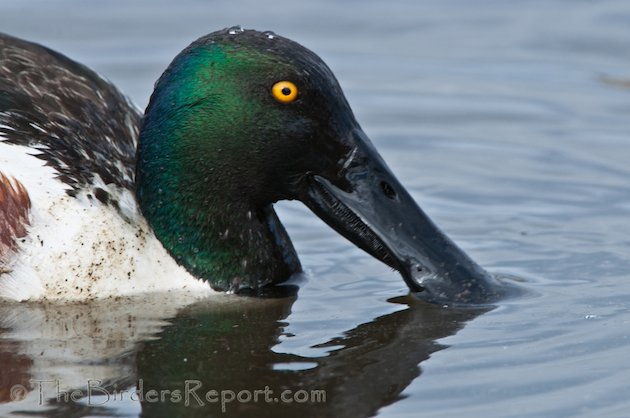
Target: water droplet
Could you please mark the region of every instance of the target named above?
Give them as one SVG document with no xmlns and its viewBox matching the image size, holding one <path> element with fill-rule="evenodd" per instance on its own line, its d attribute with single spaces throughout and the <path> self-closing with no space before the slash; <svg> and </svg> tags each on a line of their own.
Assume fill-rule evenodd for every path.
<svg viewBox="0 0 630 418">
<path fill-rule="evenodd" d="M 274 32 L 270 31 L 266 31 L 262 33 L 267 36 L 268 39 L 274 39 L 276 35 Z"/>
<path fill-rule="evenodd" d="M 231 27 L 228 29 L 228 33 L 231 35 L 236 35 L 236 34 L 244 32 L 244 29 L 239 25 Z"/>
</svg>

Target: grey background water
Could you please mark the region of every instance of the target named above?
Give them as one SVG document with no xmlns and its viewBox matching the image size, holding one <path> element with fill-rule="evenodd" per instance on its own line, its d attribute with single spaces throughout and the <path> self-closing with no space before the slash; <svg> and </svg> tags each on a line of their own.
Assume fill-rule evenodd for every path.
<svg viewBox="0 0 630 418">
<path fill-rule="evenodd" d="M 517 275 L 536 296 L 505 302 L 490 312 L 457 311 L 415 303 L 403 297 L 407 289 L 396 274 L 345 242 L 298 203 L 277 205 L 307 271 L 296 298 L 260 301 L 225 299 L 179 310 L 165 299 L 66 306 L 3 305 L 0 320 L 0 415 L 87 416 L 224 416 L 363 416 L 375 414 L 385 417 L 627 417 L 630 413 L 630 256 L 630 4 L 626 1 L 466 1 L 348 1 L 290 2 L 166 1 L 106 2 L 4 0 L 0 5 L 0 30 L 45 44 L 99 71 L 144 108 L 156 79 L 175 54 L 199 35 L 234 24 L 278 32 L 316 51 L 334 70 L 360 122 L 403 183 L 437 223 L 477 261 L 492 272 Z M 119 401 L 91 407 L 86 401 L 36 404 L 29 379 L 60 379 L 68 387 L 83 387 L 90 378 L 102 379 L 113 388 L 135 388 L 137 378 L 166 389 L 187 379 L 202 379 L 206 388 L 239 390 L 253 388 L 327 389 L 326 404 L 229 404 L 225 415 L 216 404 L 187 409 L 180 404 Z M 27 401 L 11 402 L 7 389 L 18 382 L 31 390 Z"/>
</svg>

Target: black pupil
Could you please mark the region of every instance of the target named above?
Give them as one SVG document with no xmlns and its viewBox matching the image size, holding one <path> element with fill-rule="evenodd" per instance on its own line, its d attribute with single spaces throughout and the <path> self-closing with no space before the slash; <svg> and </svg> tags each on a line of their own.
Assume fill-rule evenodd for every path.
<svg viewBox="0 0 630 418">
<path fill-rule="evenodd" d="M 281 91 L 283 95 L 288 96 L 291 94 L 291 89 L 288 87 L 283 87 Z"/>
</svg>

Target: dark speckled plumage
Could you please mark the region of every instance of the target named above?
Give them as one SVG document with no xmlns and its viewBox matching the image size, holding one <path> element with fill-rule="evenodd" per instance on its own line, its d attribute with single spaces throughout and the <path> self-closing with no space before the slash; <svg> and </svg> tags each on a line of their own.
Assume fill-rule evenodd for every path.
<svg viewBox="0 0 630 418">
<path fill-rule="evenodd" d="M 29 147 L 36 151 L 36 155 L 59 173 L 58 178 L 68 185 L 68 194 L 74 195 L 81 189 L 92 187 L 95 176 L 100 176 L 104 184 L 134 190 L 135 153 L 141 115 L 117 89 L 94 72 L 56 52 L 42 46 L 0 33 L 0 140 Z M 95 188 L 90 192 L 101 201 L 116 206 L 116 200 L 105 190 Z"/>
</svg>

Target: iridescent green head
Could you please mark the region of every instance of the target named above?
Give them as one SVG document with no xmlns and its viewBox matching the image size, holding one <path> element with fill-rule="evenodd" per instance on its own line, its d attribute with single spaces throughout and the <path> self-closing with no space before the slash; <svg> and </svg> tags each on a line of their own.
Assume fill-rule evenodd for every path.
<svg viewBox="0 0 630 418">
<path fill-rule="evenodd" d="M 299 44 L 271 33 L 230 28 L 207 35 L 194 42 L 177 56 L 158 81 L 146 111 L 138 150 L 137 173 L 137 195 L 142 211 L 158 238 L 173 257 L 191 273 L 220 290 L 257 289 L 267 284 L 283 281 L 301 269 L 293 247 L 271 204 L 282 199 L 299 199 L 330 225 L 361 248 L 400 271 L 410 287 L 417 291 L 439 285 L 432 278 L 440 274 L 485 275 L 430 222 L 391 173 L 358 125 L 335 77 L 319 57 Z M 453 268 L 444 266 L 453 261 Z"/>
</svg>

